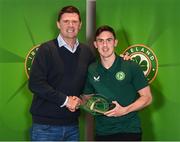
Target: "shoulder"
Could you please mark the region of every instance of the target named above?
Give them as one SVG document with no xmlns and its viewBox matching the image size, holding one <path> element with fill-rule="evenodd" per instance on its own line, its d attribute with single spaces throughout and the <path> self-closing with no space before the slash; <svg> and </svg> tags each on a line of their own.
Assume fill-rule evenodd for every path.
<svg viewBox="0 0 180 142">
<path fill-rule="evenodd" d="M 98 61 L 91 63 L 88 68 L 88 72 L 96 72 L 98 67 L 99 63 Z"/>
<path fill-rule="evenodd" d="M 51 49 L 55 46 L 57 46 L 57 40 L 55 39 L 51 39 L 53 40 L 50 40 L 40 44 L 38 48 L 38 52 L 44 52 L 42 53 L 46 52 L 50 52 Z"/>
<path fill-rule="evenodd" d="M 123 67 L 124 66 L 131 68 L 139 68 L 140 67 L 138 63 L 132 60 L 125 60 L 121 57 L 119 57 L 121 61 Z"/>
<path fill-rule="evenodd" d="M 97 67 L 99 64 L 99 62 L 97 61 L 92 63 L 89 65 L 89 68 L 97 68 Z"/>
<path fill-rule="evenodd" d="M 95 54 L 92 52 L 94 51 L 93 47 L 90 46 L 86 44 L 82 43 L 79 44 L 79 45 L 82 50 L 87 52 L 91 54 Z"/>
<path fill-rule="evenodd" d="M 38 46 L 43 48 L 41 49 L 45 49 L 43 50 L 48 49 L 54 47 L 52 46 L 57 46 L 57 40 L 56 39 L 52 39 L 52 40 L 47 41 L 39 45 L 41 46 Z"/>
<path fill-rule="evenodd" d="M 91 47 L 84 43 L 79 43 L 80 47 L 83 48 L 87 48 L 85 49 L 90 48 L 91 48 Z"/>
<path fill-rule="evenodd" d="M 124 60 L 124 59 L 120 57 L 120 64 L 119 65 L 121 69 L 125 71 L 130 73 L 135 74 L 138 72 L 142 72 L 143 71 L 141 66 L 135 61 L 131 60 Z"/>
<path fill-rule="evenodd" d="M 86 57 L 90 59 L 90 63 L 94 62 L 96 57 L 96 55 L 93 47 L 86 45 L 88 44 L 80 43 L 79 46 L 81 50 L 81 54 L 85 55 Z"/>
</svg>

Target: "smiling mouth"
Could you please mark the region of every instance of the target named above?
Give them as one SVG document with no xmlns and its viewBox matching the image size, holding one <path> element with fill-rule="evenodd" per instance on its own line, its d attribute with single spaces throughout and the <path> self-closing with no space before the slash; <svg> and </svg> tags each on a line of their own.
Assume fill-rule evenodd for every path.
<svg viewBox="0 0 180 142">
<path fill-rule="evenodd" d="M 107 48 L 103 48 L 102 51 L 105 52 L 106 52 L 110 50 Z"/>
<path fill-rule="evenodd" d="M 76 30 L 72 29 L 68 29 L 67 31 L 68 33 L 72 33 Z"/>
</svg>

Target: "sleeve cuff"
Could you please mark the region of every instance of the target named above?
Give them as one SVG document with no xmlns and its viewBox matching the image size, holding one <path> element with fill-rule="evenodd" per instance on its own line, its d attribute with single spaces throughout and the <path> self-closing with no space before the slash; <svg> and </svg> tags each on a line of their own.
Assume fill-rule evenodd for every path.
<svg viewBox="0 0 180 142">
<path fill-rule="evenodd" d="M 68 101 L 68 97 L 67 95 L 65 102 L 59 107 L 62 107 L 66 106 L 66 105 Z"/>
</svg>

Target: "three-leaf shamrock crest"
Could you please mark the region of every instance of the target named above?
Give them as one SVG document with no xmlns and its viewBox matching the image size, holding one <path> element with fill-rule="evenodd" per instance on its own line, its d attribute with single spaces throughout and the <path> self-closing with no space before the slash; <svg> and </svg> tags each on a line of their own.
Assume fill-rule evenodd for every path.
<svg viewBox="0 0 180 142">
<path fill-rule="evenodd" d="M 132 59 L 133 61 L 140 65 L 143 71 L 147 71 L 148 67 L 148 62 L 145 60 L 141 59 L 141 57 L 137 55 L 138 56 L 132 57 Z"/>
<path fill-rule="evenodd" d="M 147 78 L 148 82 L 151 83 L 155 78 L 157 74 L 158 70 L 158 61 L 156 56 L 152 50 L 152 49 L 146 46 L 147 45 L 140 44 L 137 44 L 133 45 L 127 48 L 123 53 L 123 54 L 128 53 L 130 57 L 131 57 L 133 61 L 140 65 L 140 66 L 142 69 L 144 73 Z"/>
</svg>

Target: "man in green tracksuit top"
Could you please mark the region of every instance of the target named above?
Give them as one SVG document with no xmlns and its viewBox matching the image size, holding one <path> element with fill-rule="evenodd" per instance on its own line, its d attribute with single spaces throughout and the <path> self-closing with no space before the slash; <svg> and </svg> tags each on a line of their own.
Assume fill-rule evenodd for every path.
<svg viewBox="0 0 180 142">
<path fill-rule="evenodd" d="M 137 114 L 137 111 L 145 107 L 151 103 L 152 99 L 150 88 L 146 79 L 139 65 L 132 61 L 125 61 L 120 57 L 115 54 L 114 49 L 118 42 L 114 31 L 111 27 L 107 26 L 102 26 L 97 29 L 96 34 L 96 38 L 94 42 L 94 46 L 98 50 L 100 57 L 100 61 L 93 63 L 89 66 L 87 79 L 84 91 L 85 95 L 94 94 L 99 94 L 105 97 L 109 100 L 114 104 L 115 104 L 115 108 L 107 112 L 102 115 L 95 116 L 95 123 L 96 134 L 95 139 L 98 140 L 141 140 L 141 133 L 142 135 L 140 120 Z"/>
</svg>

